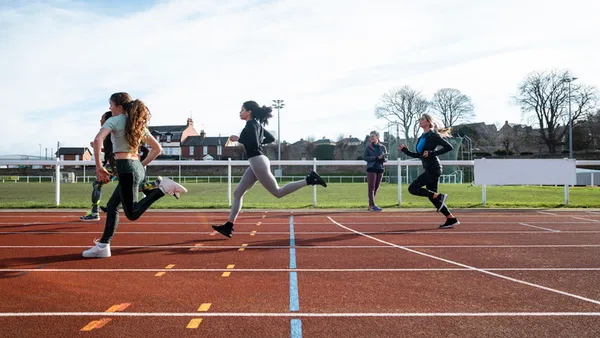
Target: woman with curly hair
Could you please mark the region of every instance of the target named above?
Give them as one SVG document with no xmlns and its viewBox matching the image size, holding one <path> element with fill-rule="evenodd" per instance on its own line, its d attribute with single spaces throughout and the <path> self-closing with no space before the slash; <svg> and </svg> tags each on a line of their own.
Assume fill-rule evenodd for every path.
<svg viewBox="0 0 600 338">
<path fill-rule="evenodd" d="M 151 116 L 150 111 L 141 100 L 133 100 L 128 93 L 120 92 L 112 95 L 109 100 L 112 116 L 105 122 L 96 136 L 93 143 L 97 177 L 100 182 L 109 182 L 110 174 L 102 165 L 100 157 L 103 140 L 110 134 L 112 143 L 118 180 L 117 186 L 107 204 L 107 214 L 105 228 L 102 236 L 95 246 L 83 252 L 83 257 L 111 257 L 110 242 L 117 228 L 119 219 L 118 209 L 121 203 L 125 214 L 129 220 L 135 221 L 155 202 L 167 194 L 171 195 L 188 192 L 184 187 L 165 177 L 161 181 L 157 189 L 153 189 L 142 199 L 138 201 L 138 187 L 145 177 L 144 167 L 158 156 L 162 151 L 162 147 L 150 133 L 147 126 Z M 138 149 L 144 141 L 152 148 L 145 160 L 141 161 Z"/>
</svg>

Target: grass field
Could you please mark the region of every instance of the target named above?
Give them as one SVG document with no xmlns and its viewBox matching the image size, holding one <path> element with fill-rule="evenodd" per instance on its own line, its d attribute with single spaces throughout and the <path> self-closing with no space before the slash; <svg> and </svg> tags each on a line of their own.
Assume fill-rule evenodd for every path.
<svg viewBox="0 0 600 338">
<path fill-rule="evenodd" d="M 514 186 L 488 186 L 487 191 L 487 203 L 485 207 L 549 208 L 564 207 L 564 187 Z M 55 185 L 51 183 L 2 183 L 0 187 L 0 208 L 55 208 Z M 171 197 L 161 198 L 152 208 L 213 208 L 224 209 L 228 208 L 227 191 L 227 184 L 211 183 L 187 183 L 188 193 L 182 196 L 181 201 Z M 327 188 L 317 187 L 317 208 L 366 208 L 368 204 L 367 195 L 367 185 L 363 183 L 331 183 Z M 290 195 L 278 199 L 269 194 L 261 185 L 259 183 L 245 195 L 243 207 L 247 209 L 256 208 L 282 209 L 287 208 L 312 208 L 313 194 L 312 187 L 304 188 Z M 465 208 L 482 207 L 481 187 L 468 184 L 440 184 L 440 191 L 450 194 L 446 204 L 451 208 Z M 61 183 L 60 208 L 90 208 L 91 183 Z M 570 189 L 570 202 L 568 207 L 593 208 L 600 206 L 600 192 L 599 188 L 581 187 L 574 187 Z M 384 208 L 397 208 L 397 185 L 383 182 L 377 197 L 377 204 Z M 410 195 L 407 190 L 407 185 L 403 184 L 402 208 L 431 208 L 430 202 L 425 198 Z M 101 204 L 104 205 L 114 190 L 115 183 L 104 186 Z"/>
</svg>

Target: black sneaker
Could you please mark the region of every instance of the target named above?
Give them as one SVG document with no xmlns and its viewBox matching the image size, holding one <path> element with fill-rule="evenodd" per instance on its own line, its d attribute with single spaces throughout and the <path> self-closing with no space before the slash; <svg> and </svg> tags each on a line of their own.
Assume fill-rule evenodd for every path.
<svg viewBox="0 0 600 338">
<path fill-rule="evenodd" d="M 438 228 L 442 229 L 451 228 L 455 226 L 455 225 L 459 225 L 461 223 L 455 218 L 447 218 L 445 223 Z"/>
<path fill-rule="evenodd" d="M 102 212 L 106 213 L 107 211 L 107 207 L 103 206 L 101 206 L 99 207 Z"/>
<path fill-rule="evenodd" d="M 223 235 L 230 238 L 232 237 L 233 229 L 234 224 L 229 221 L 222 225 L 212 225 L 212 228 Z"/>
<path fill-rule="evenodd" d="M 324 186 L 322 187 L 327 187 L 327 185 L 325 181 L 313 170 L 312 169 L 308 176 L 306 176 L 306 180 L 309 186 L 310 185 L 316 185 L 318 184 Z"/>
<path fill-rule="evenodd" d="M 90 212 L 84 216 L 80 216 L 80 220 L 83 221 L 99 221 L 100 219 L 100 217 L 98 213 L 94 213 Z"/>
<path fill-rule="evenodd" d="M 437 210 L 438 211 L 439 211 L 445 206 L 445 202 L 448 196 L 447 194 L 438 194 L 438 195 L 437 199 L 440 204 Z"/>
</svg>

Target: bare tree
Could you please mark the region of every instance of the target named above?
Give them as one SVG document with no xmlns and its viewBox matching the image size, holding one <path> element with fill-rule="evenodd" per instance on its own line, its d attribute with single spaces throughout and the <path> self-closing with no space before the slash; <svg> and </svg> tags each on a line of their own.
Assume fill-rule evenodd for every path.
<svg viewBox="0 0 600 338">
<path fill-rule="evenodd" d="M 499 130 L 498 136 L 498 140 L 503 148 L 504 151 L 506 155 L 510 155 L 512 153 L 511 148 L 515 148 L 515 144 L 514 144 L 517 139 L 516 134 L 513 128 L 512 129 L 509 125 L 505 125 L 504 127 Z"/>
<path fill-rule="evenodd" d="M 445 127 L 451 127 L 460 122 L 463 123 L 470 122 L 475 118 L 474 107 L 470 97 L 464 94 L 457 89 L 451 88 L 442 88 L 434 94 L 430 104 L 430 107 L 441 120 Z"/>
<path fill-rule="evenodd" d="M 375 116 L 386 120 L 393 123 L 399 123 L 402 131 L 407 141 L 416 141 L 418 133 L 419 127 L 418 121 L 420 116 L 425 113 L 428 107 L 428 102 L 421 93 L 407 86 L 396 88 L 381 96 L 380 100 L 375 109 Z"/>
<path fill-rule="evenodd" d="M 347 158 L 345 156 L 346 154 L 346 150 L 348 149 L 349 145 L 348 140 L 345 139 L 344 134 L 339 134 L 337 138 L 336 145 L 336 149 L 339 154 L 339 159 L 343 160 Z M 338 157 L 335 158 L 338 159 Z"/>
<path fill-rule="evenodd" d="M 315 143 L 315 137 L 311 135 L 307 137 L 305 142 L 304 145 L 303 157 L 305 157 L 309 159 L 313 158 L 314 154 L 315 146 L 314 141 Z"/>
<path fill-rule="evenodd" d="M 533 125 L 539 128 L 540 137 L 547 146 L 550 153 L 554 154 L 568 130 L 568 124 L 569 84 L 568 80 L 573 77 L 567 70 L 553 70 L 548 72 L 534 72 L 529 74 L 519 86 L 518 94 L 513 97 L 514 102 L 520 106 L 524 117 Z M 581 117 L 585 117 L 596 108 L 598 95 L 595 87 L 579 84 L 572 81 L 570 97 L 572 109 L 572 124 Z"/>
</svg>

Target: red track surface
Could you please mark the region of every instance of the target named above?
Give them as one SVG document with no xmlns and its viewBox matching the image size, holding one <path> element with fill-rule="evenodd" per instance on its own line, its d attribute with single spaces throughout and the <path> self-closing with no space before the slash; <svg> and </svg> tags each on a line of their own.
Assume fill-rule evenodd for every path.
<svg viewBox="0 0 600 338">
<path fill-rule="evenodd" d="M 105 259 L 84 259 L 80 253 L 93 245 L 92 239 L 100 237 L 105 222 L 80 222 L 75 212 L 0 212 L 0 335 L 8 337 L 63 337 L 76 335 L 146 337 L 206 336 L 211 337 L 284 337 L 511 336 L 559 336 L 600 337 L 600 213 L 567 211 L 553 213 L 457 211 L 462 224 L 453 229 L 439 230 L 440 215 L 435 213 L 374 213 L 244 212 L 239 218 L 232 240 L 214 233 L 209 225 L 225 220 L 226 213 L 149 212 L 135 223 L 123 218 L 111 245 L 113 257 Z M 297 288 L 291 280 L 297 275 Z M 289 267 L 295 258 L 296 269 Z"/>
</svg>

